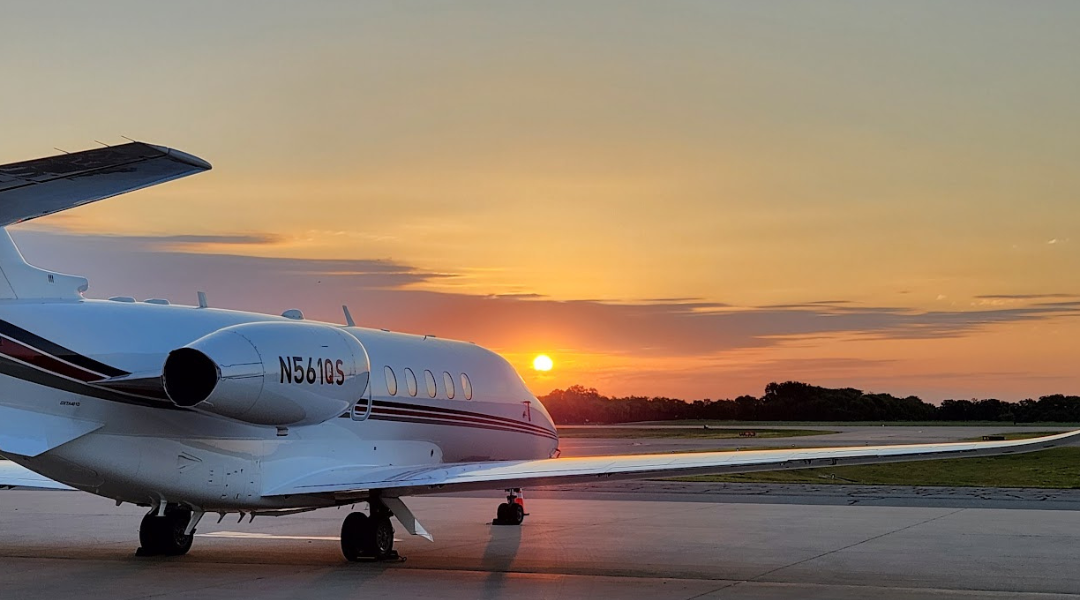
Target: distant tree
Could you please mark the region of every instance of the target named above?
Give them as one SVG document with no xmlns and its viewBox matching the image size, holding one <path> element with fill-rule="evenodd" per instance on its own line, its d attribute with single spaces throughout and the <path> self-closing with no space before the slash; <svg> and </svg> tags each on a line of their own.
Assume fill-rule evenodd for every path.
<svg viewBox="0 0 1080 600">
<path fill-rule="evenodd" d="M 794 421 L 918 421 L 923 420 L 1029 422 L 1043 421 L 1080 422 L 1080 397 L 1059 395 L 1043 396 L 1037 400 L 1027 399 L 1014 403 L 994 399 L 946 400 L 936 407 L 915 396 L 900 398 L 885 393 L 866 393 L 856 388 L 827 388 L 794 381 L 767 384 L 761 398 L 745 395 L 732 400 L 705 399 L 688 402 L 675 398 L 637 396 L 618 398 L 603 396 L 595 388 L 573 385 L 564 390 L 558 389 L 540 398 L 558 424 L 597 423 L 601 424 L 682 419 Z"/>
</svg>

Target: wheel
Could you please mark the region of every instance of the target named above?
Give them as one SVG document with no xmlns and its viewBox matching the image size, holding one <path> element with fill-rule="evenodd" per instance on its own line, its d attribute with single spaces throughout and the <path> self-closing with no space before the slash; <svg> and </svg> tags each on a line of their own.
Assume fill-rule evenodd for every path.
<svg viewBox="0 0 1080 600">
<path fill-rule="evenodd" d="M 141 546 L 139 554 L 148 555 L 158 555 L 177 556 L 186 554 L 191 548 L 193 541 L 194 534 L 184 534 L 191 517 L 191 511 L 183 508 L 171 508 L 166 510 L 165 515 L 160 517 L 152 512 L 144 517 L 140 526 L 139 537 Z"/>
<path fill-rule="evenodd" d="M 347 560 L 355 562 L 366 556 L 365 551 L 366 547 L 364 542 L 370 535 L 371 524 L 367 515 L 363 513 L 355 512 L 349 514 L 343 522 L 341 532 L 341 547 L 343 555 Z"/>
<path fill-rule="evenodd" d="M 492 523 L 496 525 L 521 525 L 525 516 L 524 508 L 521 504 L 515 503 L 506 503 L 500 504 L 497 510 L 497 517 Z"/>
<path fill-rule="evenodd" d="M 394 529 L 390 520 L 389 516 L 381 515 L 368 519 L 371 523 L 371 528 L 365 546 L 365 554 L 378 560 L 382 560 L 391 557 L 393 553 L 394 535 Z"/>
<path fill-rule="evenodd" d="M 355 562 L 364 559 L 383 560 L 393 558 L 396 554 L 393 549 L 394 539 L 394 529 L 388 515 L 381 515 L 370 517 L 363 513 L 350 513 L 342 524 L 341 539 L 342 553 L 347 560 Z"/>
<path fill-rule="evenodd" d="M 522 525 L 525 515 L 524 507 L 516 502 L 509 505 L 508 516 L 509 518 L 508 523 L 512 525 Z"/>
</svg>

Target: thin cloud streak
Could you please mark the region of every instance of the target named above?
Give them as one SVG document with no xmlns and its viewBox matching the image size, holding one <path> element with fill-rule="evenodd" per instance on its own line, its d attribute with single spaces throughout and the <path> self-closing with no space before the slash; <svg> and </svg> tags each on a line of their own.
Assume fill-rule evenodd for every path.
<svg viewBox="0 0 1080 600">
<path fill-rule="evenodd" d="M 974 299 L 985 300 L 1028 300 L 1051 299 L 1057 299 L 1080 298 L 1080 295 L 1067 293 L 1047 293 L 1043 294 L 1000 294 L 978 295 Z"/>
<path fill-rule="evenodd" d="M 429 291 L 412 287 L 454 274 L 437 273 L 389 260 L 330 260 L 275 258 L 163 251 L 160 238 L 101 236 L 76 236 L 24 231 L 15 234 L 33 263 L 90 276 L 92 294 L 193 297 L 195 289 L 207 290 L 220 306 L 276 312 L 297 306 L 314 318 L 335 320 L 341 303 L 351 303 L 365 325 L 472 340 L 495 348 L 562 347 L 584 352 L 666 357 L 703 355 L 801 342 L 813 336 L 848 336 L 859 339 L 896 340 L 959 337 L 994 325 L 1040 321 L 1080 316 L 1080 302 L 1056 302 L 1002 309 L 955 311 L 923 311 L 894 307 L 853 306 L 843 299 L 777 306 L 733 308 L 723 303 L 693 301 L 620 303 L 591 300 L 557 301 L 533 294 L 483 295 Z"/>
</svg>

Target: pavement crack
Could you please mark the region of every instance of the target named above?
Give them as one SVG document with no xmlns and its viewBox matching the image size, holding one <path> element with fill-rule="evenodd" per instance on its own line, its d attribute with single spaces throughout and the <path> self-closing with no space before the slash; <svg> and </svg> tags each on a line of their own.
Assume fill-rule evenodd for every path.
<svg viewBox="0 0 1080 600">
<path fill-rule="evenodd" d="M 685 600 L 695 600 L 711 596 L 722 590 L 737 586 L 743 583 L 743 581 L 727 581 L 725 584 L 697 595 L 691 596 Z"/>
<path fill-rule="evenodd" d="M 771 574 L 788 568 L 809 562 L 830 555 L 844 551 L 881 538 L 901 532 L 942 519 L 954 515 L 967 509 L 962 508 L 940 515 L 919 521 L 915 523 L 876 535 L 848 545 L 821 553 L 817 555 L 785 565 L 768 570 L 747 580 L 748 581 L 758 581 Z"/>
</svg>

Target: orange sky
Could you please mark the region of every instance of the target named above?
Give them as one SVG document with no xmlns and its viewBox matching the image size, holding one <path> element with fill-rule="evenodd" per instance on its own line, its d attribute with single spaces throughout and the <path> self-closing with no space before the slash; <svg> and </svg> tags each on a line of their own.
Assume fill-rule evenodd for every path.
<svg viewBox="0 0 1080 600">
<path fill-rule="evenodd" d="M 133 138 L 177 147 L 213 162 L 213 172 L 23 225 L 15 234 L 32 263 L 91 277 L 90 295 L 170 295 L 179 302 L 203 288 L 222 306 L 277 311 L 297 306 L 313 317 L 337 319 L 337 306 L 348 302 L 365 324 L 473 340 L 508 355 L 537 393 L 579 382 L 609 393 L 713 398 L 760 392 L 768 381 L 790 379 L 938 398 L 992 396 L 1012 399 L 1054 392 L 1080 392 L 1080 285 L 1080 201 L 1080 37 L 1080 8 L 1070 4 L 837 2 L 833 3 L 608 2 L 523 4 L 386 2 L 358 4 L 194 3 L 179 6 L 107 1 L 92 7 L 19 6 L 0 22 L 0 63 L 11 76 L 0 114 L 0 163 Z M 535 374 L 528 365 L 542 351 L 557 361 L 551 374 Z"/>
</svg>

